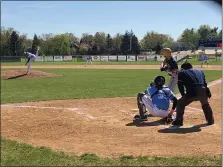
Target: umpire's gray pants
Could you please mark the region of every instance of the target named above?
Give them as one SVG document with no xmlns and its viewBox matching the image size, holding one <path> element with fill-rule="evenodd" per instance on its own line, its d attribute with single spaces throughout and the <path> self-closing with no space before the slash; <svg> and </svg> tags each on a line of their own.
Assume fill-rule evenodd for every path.
<svg viewBox="0 0 223 167">
<path fill-rule="evenodd" d="M 177 77 L 175 77 L 171 76 L 171 77 L 168 84 L 168 87 L 173 93 L 177 85 L 178 80 Z"/>
</svg>

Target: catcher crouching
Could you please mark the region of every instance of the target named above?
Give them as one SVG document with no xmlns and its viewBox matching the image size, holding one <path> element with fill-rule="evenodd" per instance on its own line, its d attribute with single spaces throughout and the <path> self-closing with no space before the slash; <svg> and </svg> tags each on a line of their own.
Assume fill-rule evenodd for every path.
<svg viewBox="0 0 223 167">
<path fill-rule="evenodd" d="M 167 87 L 163 84 L 165 84 L 165 78 L 162 76 L 158 76 L 153 80 L 155 81 L 151 83 L 149 88 L 143 93 L 142 92 L 138 93 L 137 99 L 137 103 L 139 111 L 139 115 L 135 115 L 135 120 L 146 121 L 147 121 L 148 115 L 146 115 L 146 108 L 149 112 L 149 113 L 156 117 L 160 117 L 167 121 L 167 122 L 171 121 L 172 117 L 172 116 L 177 105 L 177 99 L 173 92 Z M 173 105 L 171 110 L 169 110 L 170 106 L 170 101 L 172 101 Z"/>
</svg>

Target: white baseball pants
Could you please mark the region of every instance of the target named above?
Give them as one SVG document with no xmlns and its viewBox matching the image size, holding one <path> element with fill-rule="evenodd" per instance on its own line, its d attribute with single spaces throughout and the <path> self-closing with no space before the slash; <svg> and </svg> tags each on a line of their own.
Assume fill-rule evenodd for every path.
<svg viewBox="0 0 223 167">
<path fill-rule="evenodd" d="M 156 107 L 152 102 L 150 98 L 148 98 L 145 94 L 142 98 L 142 101 L 146 108 L 148 109 L 149 113 L 156 117 L 159 117 L 164 118 L 168 116 L 169 112 L 168 110 L 161 110 Z"/>
<path fill-rule="evenodd" d="M 85 67 L 88 63 L 89 61 L 92 66 L 93 64 L 91 60 L 86 60 Z"/>
<path fill-rule="evenodd" d="M 31 58 L 29 62 L 27 64 L 27 73 L 29 73 L 31 65 L 31 63 L 34 59 L 35 58 Z"/>
<path fill-rule="evenodd" d="M 171 77 L 168 84 L 168 87 L 173 93 L 176 88 L 178 81 L 177 77 L 175 77 L 171 76 Z"/>
</svg>

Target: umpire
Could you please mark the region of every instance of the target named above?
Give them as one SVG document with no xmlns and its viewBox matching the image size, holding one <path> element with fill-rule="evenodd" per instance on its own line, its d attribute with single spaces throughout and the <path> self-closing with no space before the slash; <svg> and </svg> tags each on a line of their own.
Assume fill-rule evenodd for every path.
<svg viewBox="0 0 223 167">
<path fill-rule="evenodd" d="M 175 74 L 178 75 L 178 86 L 180 93 L 182 96 L 178 101 L 177 107 L 176 110 L 177 115 L 175 120 L 172 123 L 172 125 L 179 126 L 183 126 L 183 118 L 185 107 L 194 101 L 200 101 L 204 114 L 205 117 L 208 125 L 210 125 L 214 124 L 214 122 L 213 113 L 208 101 L 208 98 L 211 98 L 211 93 L 207 85 L 203 71 L 199 70 L 193 68 L 191 64 L 186 62 L 187 63 L 182 64 L 181 67 L 181 71 Z M 184 88 L 184 86 L 186 89 L 186 94 Z"/>
</svg>

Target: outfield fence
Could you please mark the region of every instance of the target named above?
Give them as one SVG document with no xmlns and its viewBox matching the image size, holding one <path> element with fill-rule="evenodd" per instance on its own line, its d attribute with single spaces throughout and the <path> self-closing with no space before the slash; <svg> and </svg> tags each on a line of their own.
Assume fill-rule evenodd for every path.
<svg viewBox="0 0 223 167">
<path fill-rule="evenodd" d="M 92 61 L 97 62 L 137 62 L 135 61 L 141 62 L 145 61 L 149 62 L 156 61 L 160 61 L 160 62 L 164 60 L 164 58 L 162 55 L 156 54 L 142 54 L 138 55 L 77 55 L 73 56 L 69 55 L 61 55 L 43 56 L 39 56 L 35 58 L 35 61 L 38 62 L 83 62 L 87 60 L 87 57 L 91 57 Z M 187 56 L 195 56 L 198 60 L 200 52 L 196 51 L 197 52 L 191 52 L 191 50 L 187 51 L 175 52 L 174 51 L 173 56 L 175 60 L 179 60 L 184 58 Z M 0 56 L 1 60 L 1 62 L 25 62 L 26 60 L 26 58 L 24 57 L 12 56 Z M 211 55 L 208 57 L 215 57 L 215 55 Z"/>
</svg>

